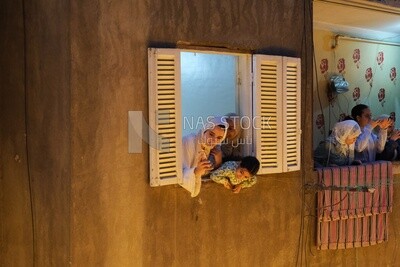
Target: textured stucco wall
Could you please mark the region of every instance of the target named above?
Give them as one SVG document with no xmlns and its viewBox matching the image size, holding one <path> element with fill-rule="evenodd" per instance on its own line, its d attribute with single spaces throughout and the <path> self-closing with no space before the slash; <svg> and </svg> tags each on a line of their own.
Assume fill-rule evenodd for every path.
<svg viewBox="0 0 400 267">
<path fill-rule="evenodd" d="M 0 89 L 0 154 L 1 158 L 0 173 L 0 256 L 0 265 L 7 266 L 29 265 L 32 261 L 32 235 L 30 205 L 28 176 L 26 162 L 26 151 L 24 97 L 25 93 L 24 84 L 24 44 L 22 8 L 21 3 L 12 3 L 8 1 L 0 3 L 0 9 L 6 14 L 1 16 L 1 24 L 0 33 L 2 37 L 0 44 Z M 19 256 L 14 258 L 13 254 Z"/>
<path fill-rule="evenodd" d="M 302 195 L 303 184 L 316 179 L 312 170 L 312 44 L 311 1 L 250 1 L 246 0 L 216 1 L 154 1 L 57 1 L 38 0 L 24 5 L 10 1 L 1 1 L 2 34 L 1 111 L 1 244 L 0 265 L 9 266 L 84 266 L 263 266 L 348 266 L 394 266 L 397 262 L 398 247 L 396 239 L 400 215 L 397 209 L 391 214 L 390 242 L 367 248 L 336 251 L 316 251 L 314 245 L 315 191 Z M 257 185 L 236 195 L 213 183 L 205 184 L 199 197 L 191 199 L 187 192 L 178 186 L 151 188 L 149 184 L 148 148 L 143 144 L 143 154 L 128 154 L 127 130 L 127 115 L 129 110 L 143 111 L 147 121 L 147 47 L 174 47 L 177 41 L 251 49 L 261 53 L 302 57 L 302 83 L 303 163 L 301 172 L 261 177 Z M 395 192 L 395 204 L 400 200 Z"/>
<path fill-rule="evenodd" d="M 115 266 L 205 266 L 222 264 L 236 266 L 295 265 L 299 240 L 301 200 L 300 196 L 301 180 L 300 173 L 262 178 L 257 186 L 238 195 L 234 195 L 214 184 L 205 185 L 199 197 L 191 199 L 186 191 L 178 186 L 150 188 L 148 178 L 148 148 L 144 145 L 142 154 L 127 154 L 127 111 L 132 110 L 142 110 L 147 117 L 147 50 L 148 46 L 163 47 L 174 47 L 177 41 L 212 44 L 225 44 L 229 46 L 291 56 L 302 56 L 302 45 L 304 28 L 310 29 L 310 24 L 304 25 L 303 3 L 292 1 L 254 1 L 205 1 L 112 1 L 95 4 L 76 1 L 72 4 L 71 45 L 72 66 L 71 77 L 72 107 L 71 111 L 72 159 L 72 262 L 78 264 L 88 262 L 98 265 Z"/>
<path fill-rule="evenodd" d="M 70 71 L 69 18 L 69 1 L 50 2 L 46 1 L 1 1 L 1 101 L 1 136 L 1 161 L 0 190 L 1 243 L 0 266 L 29 266 L 34 263 L 38 266 L 55 266 L 66 265 L 69 260 L 70 212 L 71 151 L 70 136 L 71 132 L 70 121 L 70 99 L 69 75 Z"/>
</svg>

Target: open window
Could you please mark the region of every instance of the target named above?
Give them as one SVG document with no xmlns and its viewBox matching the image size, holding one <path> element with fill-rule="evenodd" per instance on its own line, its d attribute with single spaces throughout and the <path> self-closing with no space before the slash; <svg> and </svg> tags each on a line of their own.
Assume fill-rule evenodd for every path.
<svg viewBox="0 0 400 267">
<path fill-rule="evenodd" d="M 277 173 L 300 170 L 300 136 L 301 132 L 300 117 L 300 80 L 301 74 L 300 59 L 277 56 L 191 51 L 179 49 L 163 49 L 149 48 L 149 127 L 156 133 L 153 142 L 158 145 L 150 146 L 150 186 L 155 186 L 171 184 L 180 184 L 182 180 L 182 135 L 189 133 L 185 127 L 191 126 L 189 130 L 198 130 L 192 125 L 197 125 L 199 117 L 205 115 L 216 115 L 222 116 L 230 112 L 235 112 L 242 118 L 241 125 L 244 131 L 244 138 L 251 141 L 244 148 L 245 155 L 254 155 L 260 160 L 261 166 L 259 174 Z M 197 66 L 192 71 L 207 71 L 211 75 L 201 75 L 200 80 L 190 81 L 194 74 L 189 71 L 191 67 L 185 64 L 190 61 L 196 61 Z M 203 103 L 201 94 L 203 89 L 206 94 L 216 94 L 219 109 L 215 109 L 213 102 Z M 202 107 L 209 113 L 197 113 L 189 114 L 187 110 L 196 105 Z M 217 84 L 220 88 L 209 91 L 206 84 Z M 187 87 L 193 91 L 187 96 Z M 197 87 L 200 83 L 206 88 Z M 217 71 L 223 69 L 222 74 Z"/>
</svg>

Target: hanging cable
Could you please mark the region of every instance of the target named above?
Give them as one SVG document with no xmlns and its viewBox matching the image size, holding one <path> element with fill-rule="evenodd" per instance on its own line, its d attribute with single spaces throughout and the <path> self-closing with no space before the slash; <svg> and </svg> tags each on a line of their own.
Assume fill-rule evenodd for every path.
<svg viewBox="0 0 400 267">
<path fill-rule="evenodd" d="M 32 267 L 36 266 L 36 245 L 35 222 L 35 218 L 34 201 L 32 181 L 29 160 L 28 131 L 29 133 L 28 112 L 28 103 L 27 68 L 27 25 L 26 18 L 27 20 L 26 11 L 25 0 L 22 0 L 22 5 L 23 27 L 23 32 L 24 37 L 23 42 L 24 74 L 23 80 L 24 84 L 24 98 L 25 132 L 25 143 L 26 163 L 28 180 L 29 194 L 30 203 L 31 219 L 32 241 Z"/>
<path fill-rule="evenodd" d="M 324 111 L 323 110 L 321 98 L 319 93 L 318 78 L 316 60 L 315 52 L 314 48 L 314 44 L 312 44 L 313 57 L 314 69 L 316 84 L 316 90 L 321 113 L 324 119 L 325 119 Z M 323 130 L 324 140 L 327 136 L 326 135 L 326 131 L 325 124 L 324 122 Z"/>
<path fill-rule="evenodd" d="M 305 252 L 306 250 L 304 246 L 307 246 L 307 237 L 305 240 L 304 235 L 308 233 L 304 233 L 305 229 L 304 219 L 306 204 L 304 187 L 302 187 L 301 194 L 301 199 L 300 206 L 301 204 L 300 217 L 300 229 L 298 239 L 298 245 L 296 253 L 296 266 L 303 266 L 303 255 L 306 262 L 306 257 Z M 303 10 L 303 31 L 301 43 L 301 49 L 303 57 L 306 61 L 309 57 L 307 50 L 309 46 L 307 42 L 308 30 L 307 26 L 308 26 L 307 22 L 312 22 L 312 16 L 311 12 L 312 8 L 312 1 L 309 1 L 309 6 L 304 1 Z M 306 168 L 301 168 L 301 183 L 305 185 Z M 308 63 L 304 63 L 305 69 L 304 73 L 308 74 L 309 70 L 307 69 Z M 304 142 L 302 142 L 302 146 L 301 150 L 304 156 L 305 152 Z M 302 116 L 302 126 L 306 125 L 305 116 Z M 305 94 L 305 96 L 309 96 L 311 94 Z M 312 30 L 311 32 L 311 40 L 312 38 Z M 311 89 L 312 87 L 312 80 L 311 82 Z M 304 101 L 307 102 L 307 99 Z M 313 50 L 313 46 L 311 49 Z"/>
</svg>

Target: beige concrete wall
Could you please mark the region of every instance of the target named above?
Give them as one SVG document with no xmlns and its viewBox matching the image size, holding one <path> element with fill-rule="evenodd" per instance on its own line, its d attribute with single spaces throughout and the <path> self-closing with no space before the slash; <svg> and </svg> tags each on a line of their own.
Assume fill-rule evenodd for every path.
<svg viewBox="0 0 400 267">
<path fill-rule="evenodd" d="M 65 1 L 50 2 L 46 1 L 2 1 L 1 6 L 1 79 L 1 181 L 1 243 L 0 266 L 31 266 L 34 262 L 36 266 L 58 266 L 65 265 L 69 262 L 70 208 L 71 147 L 70 142 L 70 96 L 69 75 L 70 71 L 69 38 L 69 3 Z"/>
<path fill-rule="evenodd" d="M 0 82 L 1 86 L 0 95 L 0 154 L 1 158 L 0 173 L 0 247 L 0 266 L 29 266 L 32 261 L 33 252 L 30 196 L 27 163 L 25 128 L 25 108 L 24 51 L 23 19 L 21 3 L 8 1 L 0 4 L 0 9 L 4 15 L 1 20 L 0 34 L 2 38 L 0 42 Z"/>
<path fill-rule="evenodd" d="M 72 70 L 71 74 L 72 102 L 72 202 L 72 260 L 78 265 L 85 262 L 109 266 L 207 266 L 220 264 L 238 266 L 295 265 L 299 240 L 301 200 L 300 196 L 301 180 L 300 173 L 261 178 L 257 186 L 238 195 L 231 194 L 218 185 L 206 184 L 199 197 L 192 199 L 187 192 L 178 186 L 149 188 L 148 149 L 144 144 L 142 154 L 127 154 L 127 114 L 129 110 L 142 110 L 147 117 L 147 48 L 152 46 L 159 47 L 174 47 L 177 41 L 184 41 L 229 46 L 301 57 L 303 37 L 297 32 L 303 32 L 304 27 L 310 29 L 310 23 L 304 26 L 302 4 L 298 7 L 295 1 L 287 3 L 258 1 L 254 4 L 244 1 L 132 1 L 101 3 L 96 5 L 75 1 L 72 7 L 71 41 Z"/>
<path fill-rule="evenodd" d="M 395 237 L 385 244 L 363 249 L 324 252 L 314 251 L 313 238 L 314 192 L 302 194 L 303 184 L 314 180 L 312 169 L 312 57 L 311 44 L 312 30 L 310 1 L 179 1 L 60 1 L 56 4 L 50 1 L 42 0 L 26 4 L 24 13 L 22 5 L 9 1 L 1 4 L 5 11 L 3 35 L 7 36 L 6 43 L 2 43 L 1 102 L 2 106 L 1 149 L 1 244 L 0 265 L 10 266 L 109 266 L 281 266 L 356 265 L 391 265 L 396 247 Z M 303 163 L 301 172 L 261 177 L 257 185 L 236 195 L 213 183 L 205 184 L 199 197 L 191 199 L 187 192 L 178 186 L 151 188 L 149 184 L 148 148 L 144 145 L 142 154 L 128 154 L 127 115 L 129 110 L 143 111 L 147 119 L 147 47 L 174 47 L 177 41 L 231 46 L 271 54 L 302 57 L 302 80 Z M 398 224 L 398 214 L 393 212 L 394 222 Z"/>
</svg>

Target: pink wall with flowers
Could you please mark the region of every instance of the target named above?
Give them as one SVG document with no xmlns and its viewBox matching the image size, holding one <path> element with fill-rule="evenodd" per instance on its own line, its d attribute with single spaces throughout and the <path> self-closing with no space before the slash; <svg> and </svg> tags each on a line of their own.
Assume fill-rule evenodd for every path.
<svg viewBox="0 0 400 267">
<path fill-rule="evenodd" d="M 325 139 L 336 122 L 343 120 L 345 116 L 350 115 L 352 108 L 358 104 L 365 104 L 371 107 L 373 118 L 383 114 L 391 115 L 394 119 L 400 112 L 400 82 L 398 77 L 400 70 L 400 46 L 362 41 L 356 39 L 340 38 L 336 39 L 336 45 L 333 49 L 336 34 L 328 31 L 318 30 L 314 30 L 314 37 L 315 61 L 314 74 L 313 139 L 315 148 L 319 142 Z M 349 84 L 349 89 L 346 93 L 337 94 L 333 93 L 328 89 L 328 85 L 330 78 L 333 74 L 341 74 Z M 400 128 L 400 119 L 396 121 L 396 128 Z"/>
</svg>

